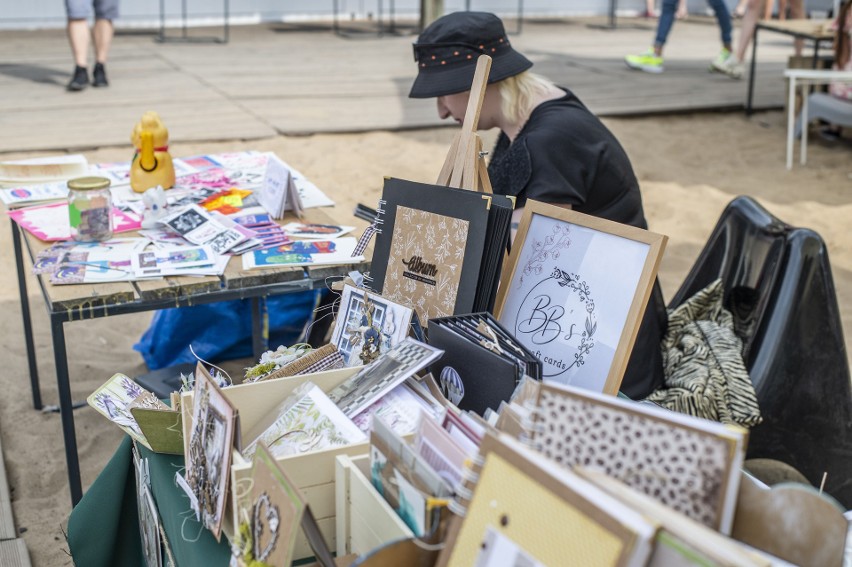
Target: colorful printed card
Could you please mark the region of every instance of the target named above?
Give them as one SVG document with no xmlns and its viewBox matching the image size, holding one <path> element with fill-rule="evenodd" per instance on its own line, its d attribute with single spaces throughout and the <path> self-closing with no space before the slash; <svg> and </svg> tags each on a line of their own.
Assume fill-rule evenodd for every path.
<svg viewBox="0 0 852 567">
<path fill-rule="evenodd" d="M 55 285 L 100 283 L 137 280 L 133 270 L 131 257 L 145 248 L 148 240 L 129 238 L 127 239 L 115 239 L 99 243 L 77 243 L 67 242 L 56 244 L 37 257 L 34 266 L 35 273 L 50 273 L 50 282 Z"/>
<path fill-rule="evenodd" d="M 243 269 L 247 270 L 256 268 L 279 267 L 287 267 L 341 264 L 349 264 L 363 261 L 363 256 L 352 256 L 357 242 L 355 238 L 345 237 L 334 240 L 312 241 L 296 241 L 266 249 L 253 251 L 242 256 Z"/>
<path fill-rule="evenodd" d="M 190 268 L 208 267 L 213 266 L 219 257 L 209 246 L 184 246 L 165 249 L 152 249 L 133 254 L 131 258 L 132 269 L 135 277 L 146 277 L 184 275 L 188 273 Z"/>
<path fill-rule="evenodd" d="M 355 227 L 349 226 L 318 224 L 306 224 L 295 222 L 286 224 L 282 227 L 285 233 L 291 237 L 303 239 L 336 239 L 355 230 Z"/>
<path fill-rule="evenodd" d="M 226 226 L 210 213 L 197 205 L 190 205 L 163 218 L 161 222 L 193 244 L 209 246 L 216 254 L 222 254 L 248 239 L 239 231 Z"/>
<path fill-rule="evenodd" d="M 67 202 L 44 204 L 7 211 L 8 215 L 23 228 L 42 241 L 51 241 L 70 240 L 71 234 L 69 211 Z M 134 214 L 124 212 L 114 206 L 112 210 L 113 232 L 118 233 L 137 230 L 141 227 L 141 218 Z"/>
<path fill-rule="evenodd" d="M 56 201 L 65 199 L 68 193 L 67 182 L 62 181 L 37 185 L 0 189 L 0 199 L 6 206 L 11 208 L 23 206 L 34 202 L 47 201 Z"/>
</svg>

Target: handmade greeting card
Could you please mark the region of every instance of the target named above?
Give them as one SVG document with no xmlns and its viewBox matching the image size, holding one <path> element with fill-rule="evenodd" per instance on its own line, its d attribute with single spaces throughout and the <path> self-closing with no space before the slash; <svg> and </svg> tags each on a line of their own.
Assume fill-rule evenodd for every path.
<svg viewBox="0 0 852 567">
<path fill-rule="evenodd" d="M 238 418 L 237 412 L 200 362 L 196 368 L 195 377 L 192 414 L 192 425 L 189 438 L 185 442 L 185 479 L 194 497 L 194 509 L 199 520 L 219 541 L 227 498 L 234 441 Z"/>
<path fill-rule="evenodd" d="M 296 539 L 307 504 L 302 494 L 263 444 L 259 444 L 252 460 L 251 486 L 246 506 L 240 508 L 237 541 L 237 546 L 240 552 L 239 559 L 246 565 L 267 565 L 274 566 L 291 564 Z"/>
<path fill-rule="evenodd" d="M 401 342 L 408 334 L 414 311 L 409 308 L 388 300 L 379 295 L 362 290 L 346 284 L 342 292 L 336 320 L 330 343 L 336 345 L 346 364 L 350 366 L 368 364 Z"/>
</svg>

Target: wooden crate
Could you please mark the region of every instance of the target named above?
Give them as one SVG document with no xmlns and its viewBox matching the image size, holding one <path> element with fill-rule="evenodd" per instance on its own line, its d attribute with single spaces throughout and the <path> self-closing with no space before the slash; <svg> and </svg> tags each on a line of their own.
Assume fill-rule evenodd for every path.
<svg viewBox="0 0 852 567">
<path fill-rule="evenodd" d="M 370 458 L 368 453 L 355 457 L 340 454 L 336 458 L 336 550 L 338 557 L 352 554 L 361 555 L 393 541 L 404 539 L 413 538 L 414 534 L 372 485 L 370 478 Z"/>
<path fill-rule="evenodd" d="M 277 459 L 295 484 L 303 491 L 321 531 L 331 549 L 336 548 L 335 507 L 335 458 L 340 455 L 356 456 L 370 452 L 368 442 L 284 457 Z M 327 393 L 362 368 L 355 367 L 284 378 L 262 382 L 232 386 L 223 390 L 225 395 L 238 411 L 240 418 L 240 429 L 243 434 L 251 430 L 260 419 L 272 410 L 298 386 L 310 380 Z M 245 505 L 246 486 L 250 480 L 251 463 L 235 451 L 231 471 L 230 497 L 225 514 L 223 529 L 229 540 L 233 541 L 234 527 L 238 524 L 237 517 L 240 501 Z M 192 425 L 192 392 L 182 393 L 183 432 L 185 449 L 189 439 Z M 314 555 L 301 530 L 297 538 L 294 560 L 308 558 Z"/>
</svg>

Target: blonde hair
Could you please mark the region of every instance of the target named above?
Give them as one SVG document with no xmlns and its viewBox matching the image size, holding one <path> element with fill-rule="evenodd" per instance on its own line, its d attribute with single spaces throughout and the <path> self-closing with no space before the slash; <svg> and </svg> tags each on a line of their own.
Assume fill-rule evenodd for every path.
<svg viewBox="0 0 852 567">
<path fill-rule="evenodd" d="M 525 71 L 517 75 L 510 77 L 499 82 L 501 101 L 501 110 L 505 118 L 513 122 L 523 122 L 533 110 L 536 100 L 554 88 L 554 84 L 546 78 L 529 71 Z"/>
</svg>

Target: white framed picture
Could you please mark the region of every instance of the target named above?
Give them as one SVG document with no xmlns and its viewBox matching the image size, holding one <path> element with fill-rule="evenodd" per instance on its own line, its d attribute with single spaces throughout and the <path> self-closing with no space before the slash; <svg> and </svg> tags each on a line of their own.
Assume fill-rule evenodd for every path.
<svg viewBox="0 0 852 567">
<path fill-rule="evenodd" d="M 556 206 L 530 200 L 526 204 L 509 260 L 504 266 L 495 308 L 496 318 L 542 361 L 542 379 L 611 394 L 617 394 L 652 289 L 667 237 L 634 227 L 594 217 Z"/>
</svg>

